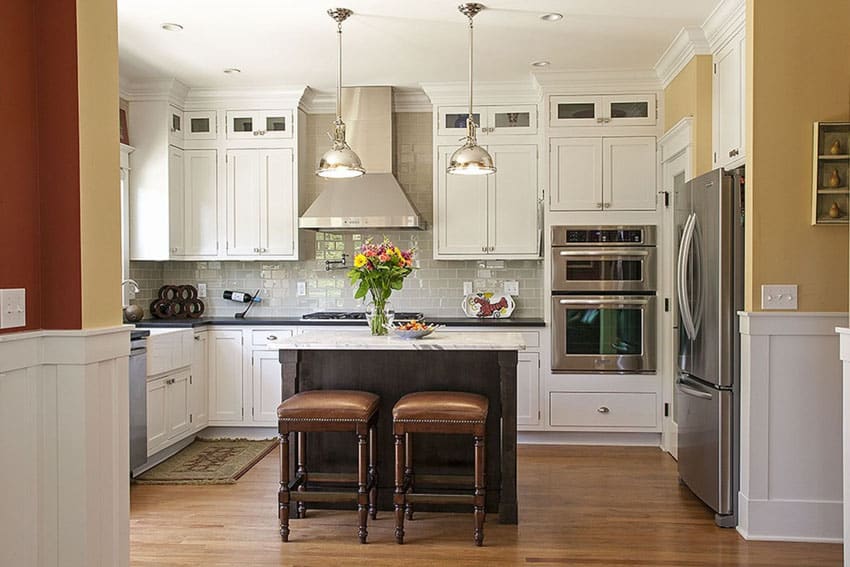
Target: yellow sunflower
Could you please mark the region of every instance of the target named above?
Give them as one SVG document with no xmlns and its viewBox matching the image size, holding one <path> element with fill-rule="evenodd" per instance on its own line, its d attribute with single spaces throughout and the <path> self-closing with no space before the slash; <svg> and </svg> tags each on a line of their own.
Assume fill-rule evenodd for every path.
<svg viewBox="0 0 850 567">
<path fill-rule="evenodd" d="M 367 257 L 363 254 L 357 254 L 354 259 L 354 266 L 357 268 L 363 267 L 367 262 Z"/>
</svg>

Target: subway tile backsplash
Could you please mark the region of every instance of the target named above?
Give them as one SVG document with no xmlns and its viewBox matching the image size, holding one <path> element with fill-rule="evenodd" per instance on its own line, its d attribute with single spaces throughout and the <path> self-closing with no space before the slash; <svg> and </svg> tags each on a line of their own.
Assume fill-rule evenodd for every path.
<svg viewBox="0 0 850 567">
<path fill-rule="evenodd" d="M 339 260 L 344 252 L 348 257 L 348 265 L 362 242 L 370 237 L 377 241 L 386 236 L 403 248 L 414 248 L 416 271 L 405 280 L 404 289 L 393 293 L 391 300 L 396 310 L 421 311 L 430 316 L 462 316 L 463 281 L 471 281 L 476 291 L 503 292 L 503 281 L 519 281 L 520 291 L 514 317 L 543 317 L 543 270 L 541 261 L 439 261 L 433 259 L 432 208 L 433 159 L 431 113 L 396 113 L 394 117 L 394 171 L 409 197 L 428 223 L 430 229 L 423 231 L 406 231 L 320 232 L 302 242 L 301 261 L 253 261 L 249 262 L 217 261 L 131 262 L 131 277 L 137 280 L 142 290 L 133 301 L 149 312 L 149 306 L 161 285 L 206 283 L 208 291 L 205 316 L 230 317 L 246 306 L 222 299 L 223 290 L 260 292 L 261 302 L 252 308 L 252 314 L 270 316 L 296 316 L 316 310 L 356 310 L 364 308 L 362 302 L 353 298 L 354 291 L 346 275 L 347 268 L 326 270 L 326 260 Z M 323 129 L 334 120 L 331 115 L 308 115 L 306 133 L 310 142 L 301 163 L 313 164 L 328 143 Z M 301 211 L 315 198 L 317 186 L 307 167 L 307 175 L 301 175 Z M 304 282 L 306 295 L 297 296 L 298 282 Z"/>
</svg>

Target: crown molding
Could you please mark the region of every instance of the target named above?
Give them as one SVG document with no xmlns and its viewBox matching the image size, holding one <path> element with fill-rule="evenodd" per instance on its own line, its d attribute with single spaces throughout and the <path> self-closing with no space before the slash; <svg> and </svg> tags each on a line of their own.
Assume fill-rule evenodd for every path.
<svg viewBox="0 0 850 567">
<path fill-rule="evenodd" d="M 693 26 L 682 28 L 655 65 L 654 69 L 661 82 L 662 87 L 666 88 L 672 81 L 690 61 L 694 56 L 711 54 L 711 49 L 703 31 L 700 27 Z"/>
<path fill-rule="evenodd" d="M 283 86 L 275 87 L 211 88 L 190 88 L 185 101 L 185 109 L 209 109 L 217 107 L 224 108 L 231 106 L 236 102 L 240 105 L 255 105 L 269 108 L 273 107 L 294 108 L 298 107 L 307 90 L 307 86 Z"/>
<path fill-rule="evenodd" d="M 715 52 L 740 31 L 746 28 L 746 0 L 722 0 L 708 16 L 701 26 L 712 52 Z"/>
<path fill-rule="evenodd" d="M 541 94 L 532 81 L 506 81 L 502 82 L 479 82 L 474 85 L 474 97 L 476 104 L 503 104 L 507 103 L 516 104 L 537 104 L 541 99 Z M 446 83 L 424 83 L 420 86 L 432 105 L 452 105 L 463 106 L 469 103 L 468 82 L 448 82 Z"/>
<path fill-rule="evenodd" d="M 128 81 L 122 86 L 119 78 L 119 92 L 124 88 L 124 98 L 131 102 L 152 101 L 161 101 L 166 100 L 171 104 L 178 106 L 182 105 L 190 89 L 175 79 L 157 79 L 140 82 L 134 81 Z"/>
<path fill-rule="evenodd" d="M 433 108 L 431 102 L 421 88 L 392 87 L 392 112 L 431 112 Z M 318 91 L 308 87 L 301 101 L 300 108 L 308 114 L 333 114 L 336 110 L 336 103 L 335 92 L 325 91 Z"/>
<path fill-rule="evenodd" d="M 655 92 L 662 89 L 662 83 L 654 69 L 640 70 L 625 70 L 610 69 L 606 70 L 558 71 L 535 71 L 532 75 L 541 93 L 574 94 L 597 94 L 609 92 Z"/>
</svg>

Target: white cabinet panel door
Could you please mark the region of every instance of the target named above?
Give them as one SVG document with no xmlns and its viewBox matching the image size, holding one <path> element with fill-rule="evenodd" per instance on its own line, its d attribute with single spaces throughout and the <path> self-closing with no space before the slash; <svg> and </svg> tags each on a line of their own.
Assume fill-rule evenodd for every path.
<svg viewBox="0 0 850 567">
<path fill-rule="evenodd" d="M 166 417 L 168 433 L 168 440 L 174 439 L 189 431 L 190 426 L 189 415 L 189 388 L 190 374 L 187 370 L 179 373 L 172 375 L 166 379 L 167 390 L 166 391 Z"/>
<path fill-rule="evenodd" d="M 169 147 L 168 167 L 169 185 L 168 189 L 169 193 L 169 250 L 170 256 L 180 256 L 185 254 L 185 235 L 184 226 L 185 208 L 184 167 L 184 151 L 174 147 Z"/>
<path fill-rule="evenodd" d="M 259 424 L 277 424 L 277 408 L 281 401 L 281 365 L 279 361 L 279 351 L 254 351 L 252 355 L 252 373 L 253 405 L 252 422 Z"/>
<path fill-rule="evenodd" d="M 242 331 L 208 331 L 208 345 L 210 350 L 209 363 L 209 422 L 243 422 L 243 371 L 242 348 Z"/>
<path fill-rule="evenodd" d="M 517 425 L 536 425 L 540 424 L 539 401 L 539 377 L 540 373 L 539 364 L 539 353 L 520 352 L 518 356 L 517 375 Z"/>
<path fill-rule="evenodd" d="M 604 138 L 604 161 L 603 186 L 604 208 L 612 210 L 656 210 L 656 137 L 629 137 L 627 138 Z"/>
<path fill-rule="evenodd" d="M 260 247 L 263 255 L 289 256 L 295 254 L 295 243 L 297 232 L 297 219 L 295 181 L 293 175 L 293 153 L 291 149 L 260 150 L 260 160 L 261 229 Z"/>
<path fill-rule="evenodd" d="M 175 106 L 169 104 L 169 111 L 168 115 L 169 125 L 169 145 L 181 148 L 183 147 L 184 135 L 184 129 L 183 112 Z"/>
<path fill-rule="evenodd" d="M 551 209 L 556 211 L 575 210 L 601 210 L 603 202 L 602 193 L 603 175 L 603 138 L 562 138 L 552 139 L 550 149 L 551 184 L 550 190 L 551 200 Z"/>
<path fill-rule="evenodd" d="M 194 346 L 190 385 L 190 410 L 192 429 L 197 431 L 206 427 L 209 419 L 209 403 L 208 370 L 209 363 L 208 338 L 206 331 L 194 335 Z"/>
<path fill-rule="evenodd" d="M 166 392 L 167 387 L 165 378 L 147 382 L 147 455 L 150 456 L 155 453 L 164 446 L 168 438 Z"/>
<path fill-rule="evenodd" d="M 183 220 L 182 225 L 185 236 L 183 254 L 187 256 L 214 256 L 218 253 L 217 178 L 217 151 L 211 150 L 184 150 L 184 181 Z"/>
<path fill-rule="evenodd" d="M 497 172 L 488 179 L 490 189 L 488 203 L 490 209 L 488 233 L 489 254 L 535 254 L 539 252 L 537 180 L 537 145 L 492 145 L 490 147 L 494 161 L 497 165 Z"/>
<path fill-rule="evenodd" d="M 259 246 L 261 229 L 260 224 L 261 197 L 260 168 L 260 153 L 256 150 L 228 150 L 227 155 L 227 256 L 257 255 Z"/>
<path fill-rule="evenodd" d="M 469 176 L 448 174 L 446 168 L 452 154 L 458 148 L 451 146 L 439 147 L 438 174 L 438 185 L 436 209 L 437 214 L 436 225 L 437 238 L 436 255 L 482 255 L 486 253 L 488 230 L 488 207 L 487 203 L 488 175 Z"/>
<path fill-rule="evenodd" d="M 715 115 L 715 165 L 722 166 L 739 159 L 744 153 L 744 108 L 745 94 L 744 56 L 745 44 L 743 35 L 733 39 L 714 56 L 715 78 L 714 94 L 716 102 L 714 109 Z"/>
</svg>

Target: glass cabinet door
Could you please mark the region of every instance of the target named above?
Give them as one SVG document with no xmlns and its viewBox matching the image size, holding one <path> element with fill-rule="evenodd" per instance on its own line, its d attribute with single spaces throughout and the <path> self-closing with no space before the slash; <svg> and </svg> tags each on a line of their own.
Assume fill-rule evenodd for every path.
<svg viewBox="0 0 850 567">
<path fill-rule="evenodd" d="M 603 97 L 603 112 L 607 120 L 605 124 L 618 125 L 656 125 L 656 106 L 655 95 L 649 95 L 616 95 Z"/>
<path fill-rule="evenodd" d="M 183 137 L 183 112 L 175 106 L 169 106 L 169 125 L 169 144 L 178 147 L 182 147 Z"/>
<path fill-rule="evenodd" d="M 184 113 L 185 130 L 184 137 L 187 140 L 212 140 L 216 138 L 217 131 L 216 122 L 216 111 L 192 111 Z"/>
<path fill-rule="evenodd" d="M 443 135 L 453 135 L 461 136 L 465 135 L 468 112 L 467 107 L 440 107 L 438 114 L 438 134 Z M 483 133 L 488 124 L 482 122 L 482 117 L 486 123 L 487 118 L 486 113 L 482 113 L 480 108 L 473 110 L 473 120 L 479 127 L 478 133 Z"/>
<path fill-rule="evenodd" d="M 552 96 L 550 100 L 550 126 L 556 127 L 573 126 L 593 126 L 602 123 L 603 117 L 600 98 L 583 96 Z"/>
<path fill-rule="evenodd" d="M 487 124 L 486 133 L 507 135 L 512 134 L 525 134 L 536 133 L 537 129 L 537 107 L 532 105 L 511 107 L 503 106 L 487 107 Z"/>
<path fill-rule="evenodd" d="M 227 139 L 239 139 L 254 138 L 257 134 L 253 133 L 259 129 L 256 112 L 252 111 L 227 111 L 226 116 L 227 127 L 226 134 Z"/>
<path fill-rule="evenodd" d="M 275 110 L 273 111 L 261 111 L 258 116 L 258 120 L 257 127 L 260 133 L 259 135 L 264 138 L 292 138 L 292 113 L 287 110 Z"/>
</svg>

